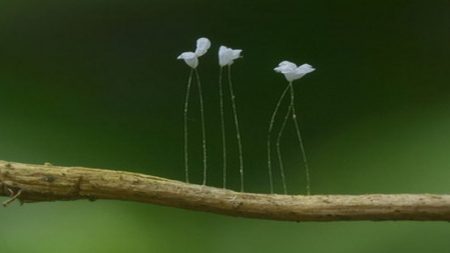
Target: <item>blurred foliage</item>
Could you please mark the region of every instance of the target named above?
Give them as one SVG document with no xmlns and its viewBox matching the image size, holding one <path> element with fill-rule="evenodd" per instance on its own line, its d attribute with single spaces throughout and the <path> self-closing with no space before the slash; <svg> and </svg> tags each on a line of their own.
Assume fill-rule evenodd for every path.
<svg viewBox="0 0 450 253">
<path fill-rule="evenodd" d="M 188 67 L 175 59 L 180 52 L 192 49 L 198 36 L 208 36 L 213 42 L 213 49 L 202 58 L 199 68 L 205 88 L 210 159 L 209 185 L 217 186 L 221 183 L 220 132 L 218 123 L 217 66 L 216 50 L 220 44 L 244 49 L 244 57 L 233 66 L 233 75 L 242 127 L 246 166 L 246 189 L 251 192 L 267 192 L 269 188 L 266 168 L 265 137 L 270 113 L 285 84 L 282 76 L 271 71 L 281 60 L 310 63 L 318 70 L 296 83 L 298 111 L 312 170 L 312 191 L 317 194 L 406 193 L 447 193 L 450 173 L 450 46 L 450 5 L 448 1 L 323 1 L 244 1 L 92 0 L 0 1 L 0 95 L 2 100 L 0 130 L 0 159 L 22 162 L 74 165 L 134 171 L 183 180 L 183 155 L 182 110 Z M 182 252 L 403 252 L 446 251 L 450 249 L 448 224 L 421 222 L 388 222 L 290 223 L 234 218 L 142 204 L 112 201 L 84 202 L 38 203 L 0 209 L 0 252 Z M 304 193 L 304 174 L 294 138 L 285 137 L 284 143 L 289 189 L 294 193 Z M 193 102 L 190 119 L 193 179 L 201 181 L 201 159 L 198 105 Z M 231 121 L 229 119 L 231 187 L 237 189 L 239 177 Z"/>
</svg>

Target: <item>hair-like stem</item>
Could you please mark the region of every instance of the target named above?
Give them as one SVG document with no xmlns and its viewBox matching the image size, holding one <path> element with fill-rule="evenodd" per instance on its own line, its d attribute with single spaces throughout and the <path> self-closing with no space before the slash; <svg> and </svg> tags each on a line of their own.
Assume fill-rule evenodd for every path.
<svg viewBox="0 0 450 253">
<path fill-rule="evenodd" d="M 292 119 L 293 119 L 297 137 L 302 154 L 305 169 L 306 183 L 306 191 L 307 195 L 310 195 L 310 180 L 309 167 L 307 158 L 303 142 L 301 135 L 300 128 L 298 123 L 295 109 L 294 98 L 294 89 L 292 83 L 292 82 L 289 83 L 291 100 L 292 115 Z"/>
<path fill-rule="evenodd" d="M 268 170 L 269 179 L 270 187 L 270 193 L 274 193 L 273 177 L 272 172 L 271 148 L 271 135 L 273 128 L 274 122 L 280 106 L 285 96 L 289 89 L 287 86 L 281 95 L 272 114 L 271 119 L 269 125 L 267 137 L 267 142 Z"/>
<path fill-rule="evenodd" d="M 223 67 L 220 67 L 219 72 L 219 91 L 220 111 L 221 132 L 222 134 L 222 148 L 223 154 L 222 152 L 223 166 L 223 188 L 226 188 L 227 180 L 226 182 L 227 176 L 227 161 L 226 140 L 225 122 L 224 115 L 224 109 L 223 88 Z"/>
<path fill-rule="evenodd" d="M 206 135 L 206 129 L 205 124 L 204 107 L 202 91 L 201 83 L 198 71 L 199 70 L 195 69 L 194 70 L 196 77 L 199 95 L 200 110 L 201 116 L 201 120 L 202 138 L 203 158 L 203 185 L 206 185 L 207 177 L 207 156 Z"/>
<path fill-rule="evenodd" d="M 277 157 L 278 159 L 280 172 L 282 183 L 284 194 L 287 194 L 287 187 L 285 175 L 283 162 L 281 154 L 281 150 L 280 146 L 281 138 L 283 134 L 285 128 L 290 115 L 292 111 L 292 103 L 288 104 L 288 109 L 284 118 L 282 124 L 278 133 L 276 141 Z"/>
<path fill-rule="evenodd" d="M 184 152 L 185 172 L 185 180 L 188 184 L 189 182 L 189 164 L 188 143 L 188 112 L 189 104 L 190 92 L 193 74 L 193 69 L 191 69 L 189 75 L 187 84 L 186 89 L 185 101 L 184 106 Z"/>
<path fill-rule="evenodd" d="M 241 139 L 239 124 L 237 110 L 234 91 L 233 92 L 233 87 L 231 79 L 231 65 L 229 65 L 228 68 L 228 79 L 229 89 L 231 97 L 231 101 L 232 105 L 234 120 L 235 125 L 237 142 L 238 146 L 239 158 L 239 165 L 240 171 L 239 169 L 240 174 L 241 192 L 245 191 L 244 190 L 244 174 L 243 155 Z"/>
</svg>

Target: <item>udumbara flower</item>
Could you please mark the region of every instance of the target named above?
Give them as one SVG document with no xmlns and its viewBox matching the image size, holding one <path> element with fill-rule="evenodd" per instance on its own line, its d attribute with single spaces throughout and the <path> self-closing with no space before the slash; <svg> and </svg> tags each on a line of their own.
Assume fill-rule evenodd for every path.
<svg viewBox="0 0 450 253">
<path fill-rule="evenodd" d="M 273 70 L 283 74 L 288 81 L 288 85 L 281 95 L 277 103 L 269 124 L 267 143 L 268 164 L 271 193 L 273 193 L 273 186 L 271 154 L 271 135 L 273 128 L 275 119 L 280 106 L 288 91 L 290 91 L 290 103 L 278 133 L 276 141 L 277 153 L 279 164 L 280 172 L 284 193 L 287 194 L 287 189 L 284 171 L 284 167 L 281 155 L 280 144 L 281 138 L 286 125 L 289 118 L 292 117 L 296 132 L 304 163 L 306 178 L 306 191 L 309 196 L 310 192 L 309 166 L 307 160 L 299 125 L 296 114 L 294 99 L 294 90 L 292 82 L 315 70 L 311 65 L 305 64 L 298 66 L 294 63 L 287 61 L 283 61 Z"/>
<path fill-rule="evenodd" d="M 211 45 L 211 43 L 209 39 L 205 38 L 199 38 L 196 44 L 196 48 L 195 52 L 184 52 L 177 57 L 177 59 L 182 60 L 184 60 L 187 65 L 192 68 L 196 69 L 199 63 L 198 58 L 199 57 L 203 55 L 207 52 Z"/>
<path fill-rule="evenodd" d="M 241 180 L 241 191 L 244 191 L 244 172 L 243 155 L 241 139 L 238 117 L 237 108 L 235 98 L 234 91 L 231 79 L 231 66 L 235 60 L 241 57 L 242 49 L 233 49 L 222 45 L 219 49 L 218 53 L 220 69 L 219 76 L 219 89 L 220 107 L 221 125 L 222 135 L 223 157 L 223 187 L 226 188 L 226 177 L 227 163 L 225 127 L 224 110 L 223 92 L 222 85 L 222 79 L 223 67 L 228 66 L 228 82 L 230 97 L 233 113 L 233 117 L 236 131 L 236 135 L 238 147 L 239 159 L 239 169 Z"/>
<path fill-rule="evenodd" d="M 297 65 L 291 62 L 287 61 L 281 61 L 283 62 L 279 63 L 278 67 L 274 68 L 274 71 L 284 74 L 285 78 L 290 82 L 301 78 L 305 75 L 311 72 L 315 71 L 315 70 L 311 65 L 307 64 L 301 64 L 303 65 L 297 67 Z"/>
<path fill-rule="evenodd" d="M 241 49 L 232 49 L 224 46 L 220 46 L 218 54 L 219 56 L 219 65 L 222 67 L 233 64 L 235 59 L 236 60 L 242 56 L 240 55 L 242 51 Z"/>
<path fill-rule="evenodd" d="M 194 69 L 198 66 L 199 60 L 198 62 L 198 58 L 196 54 L 192 52 L 185 52 L 183 53 L 176 58 L 184 60 L 187 65 Z"/>
<path fill-rule="evenodd" d="M 205 38 L 199 38 L 196 42 L 196 48 L 194 52 L 184 52 L 177 57 L 177 59 L 182 60 L 191 68 L 187 83 L 184 110 L 184 143 L 185 165 L 185 170 L 186 182 L 189 183 L 189 171 L 188 142 L 188 114 L 190 94 L 191 85 L 193 77 L 195 74 L 199 94 L 200 110 L 201 119 L 202 137 L 203 161 L 203 185 L 206 185 L 207 173 L 207 156 L 206 135 L 206 131 L 204 115 L 204 111 L 203 98 L 201 84 L 200 80 L 200 76 L 197 69 L 199 62 L 198 58 L 206 53 L 210 47 L 211 43 L 209 39 Z"/>
<path fill-rule="evenodd" d="M 205 54 L 209 48 L 210 48 L 211 44 L 210 40 L 206 38 L 199 38 L 196 43 L 196 47 L 195 54 L 199 57 Z"/>
</svg>

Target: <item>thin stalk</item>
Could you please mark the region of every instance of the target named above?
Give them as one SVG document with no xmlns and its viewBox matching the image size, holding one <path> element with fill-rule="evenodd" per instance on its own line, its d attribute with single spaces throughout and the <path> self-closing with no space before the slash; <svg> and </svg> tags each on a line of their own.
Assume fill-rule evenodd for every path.
<svg viewBox="0 0 450 253">
<path fill-rule="evenodd" d="M 244 190 L 244 174 L 243 155 L 241 139 L 239 124 L 238 119 L 237 109 L 235 100 L 235 96 L 231 79 L 231 65 L 229 65 L 228 68 L 228 81 L 231 98 L 233 113 L 236 132 L 237 144 L 238 144 L 239 160 L 239 165 L 240 171 L 239 169 L 240 174 L 241 192 L 245 191 Z"/>
<path fill-rule="evenodd" d="M 220 67 L 219 74 L 219 90 L 220 110 L 221 125 L 222 141 L 222 148 L 223 154 L 222 152 L 223 165 L 223 169 L 222 167 L 223 173 L 223 187 L 225 190 L 227 184 L 226 180 L 227 172 L 227 161 L 226 140 L 225 124 L 224 113 L 224 109 L 223 88 L 223 67 Z"/>
<path fill-rule="evenodd" d="M 200 78 L 197 69 L 194 69 L 194 70 L 196 77 L 199 95 L 200 108 L 201 118 L 202 138 L 203 159 L 203 185 L 206 185 L 207 177 L 207 156 L 206 135 L 206 130 L 205 123 L 204 108 L 202 90 Z"/>
<path fill-rule="evenodd" d="M 188 146 L 188 112 L 189 102 L 190 92 L 193 74 L 193 69 L 191 69 L 189 75 L 186 90 L 185 100 L 184 109 L 184 152 L 185 172 L 185 179 L 186 183 L 189 183 L 189 167 Z"/>
<path fill-rule="evenodd" d="M 285 128 L 290 115 L 292 110 L 292 106 L 293 105 L 289 104 L 287 112 L 284 118 L 278 134 L 277 137 L 276 141 L 277 155 L 279 163 L 280 175 L 281 175 L 282 183 L 284 194 L 287 194 L 287 188 L 285 175 L 283 162 L 282 160 L 280 144 L 281 138 Z"/>
<path fill-rule="evenodd" d="M 286 88 L 281 95 L 272 114 L 271 119 L 269 125 L 267 137 L 267 143 L 268 169 L 270 188 L 270 193 L 274 194 L 273 178 L 272 171 L 271 150 L 271 135 L 273 128 L 275 118 L 277 114 L 282 101 L 284 98 L 290 87 L 286 87 Z"/>
<path fill-rule="evenodd" d="M 307 158 L 303 142 L 301 135 L 300 128 L 298 123 L 295 109 L 294 98 L 294 89 L 291 81 L 289 84 L 290 89 L 291 103 L 292 113 L 292 117 L 296 131 L 296 133 L 301 151 L 303 159 L 305 169 L 306 183 L 306 191 L 307 195 L 310 195 L 310 180 L 309 167 Z"/>
</svg>

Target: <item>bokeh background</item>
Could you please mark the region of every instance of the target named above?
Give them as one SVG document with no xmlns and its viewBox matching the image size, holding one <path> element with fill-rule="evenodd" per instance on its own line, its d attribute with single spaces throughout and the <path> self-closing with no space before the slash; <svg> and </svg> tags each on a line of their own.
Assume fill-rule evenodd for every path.
<svg viewBox="0 0 450 253">
<path fill-rule="evenodd" d="M 245 155 L 246 190 L 250 192 L 269 192 L 265 145 L 267 124 L 277 98 L 286 84 L 284 78 L 271 70 L 282 60 L 313 64 L 317 71 L 296 82 L 297 107 L 311 168 L 313 194 L 414 193 L 448 193 L 450 173 L 450 1 L 359 1 L 289 0 L 283 1 L 127 0 L 0 1 L 0 159 L 18 162 L 112 168 L 183 180 L 183 101 L 189 67 L 175 59 L 180 52 L 193 50 L 197 37 L 206 36 L 214 42 L 211 51 L 202 58 L 199 69 L 204 88 L 210 160 L 209 185 L 220 186 L 221 172 L 217 84 L 218 75 L 217 50 L 220 44 L 244 50 L 244 57 L 233 64 L 233 79 L 237 95 Z M 0 252 L 364 252 L 449 252 L 450 226 L 442 222 L 379 222 L 293 223 L 235 218 L 137 203 L 113 201 L 19 204 L 0 209 Z M 283 141 L 289 189 L 292 194 L 304 193 L 304 174 L 291 125 Z M 190 117 L 192 176 L 195 182 L 201 182 L 201 153 L 197 96 L 194 92 Z M 238 190 L 239 180 L 235 146 L 230 115 L 228 109 L 230 188 Z M 277 192 L 282 189 L 277 175 Z"/>
</svg>

